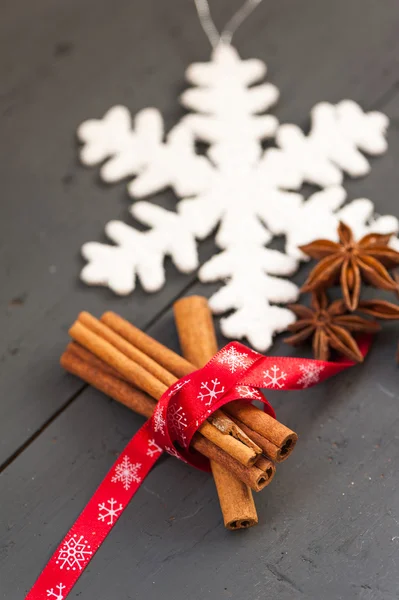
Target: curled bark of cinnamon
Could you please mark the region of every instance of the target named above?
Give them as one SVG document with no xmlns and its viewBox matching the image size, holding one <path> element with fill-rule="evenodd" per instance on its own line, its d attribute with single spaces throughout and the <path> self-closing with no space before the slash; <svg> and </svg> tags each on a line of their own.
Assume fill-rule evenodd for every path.
<svg viewBox="0 0 399 600">
<path fill-rule="evenodd" d="M 174 305 L 174 314 L 181 347 L 185 358 L 199 368 L 205 365 L 218 350 L 216 337 L 209 307 L 206 299 L 199 296 L 193 296 L 176 301 Z M 217 491 L 226 529 L 234 530 L 247 528 L 258 524 L 258 516 L 250 487 L 238 479 L 225 467 L 211 460 L 211 468 Z"/>
<path fill-rule="evenodd" d="M 291 430 L 278 421 L 251 404 L 244 406 L 242 402 L 234 401 L 225 406 L 225 410 L 236 419 L 240 426 L 251 436 L 254 434 L 253 438 L 260 446 L 268 457 L 272 458 L 277 462 L 281 462 L 289 456 L 294 448 L 298 438 L 296 433 Z"/>
</svg>

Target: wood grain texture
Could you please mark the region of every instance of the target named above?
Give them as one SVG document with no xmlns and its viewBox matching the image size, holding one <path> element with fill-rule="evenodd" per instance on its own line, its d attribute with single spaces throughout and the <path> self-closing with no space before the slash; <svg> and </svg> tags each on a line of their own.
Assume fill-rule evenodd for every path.
<svg viewBox="0 0 399 600">
<path fill-rule="evenodd" d="M 191 61 L 208 59 L 209 47 L 195 15 L 193 3 L 181 0 L 165 3 L 122 0 L 116 8 L 110 0 L 58 3 L 42 0 L 30 7 L 25 0 L 5 3 L 0 24 L 0 72 L 2 91 L 0 99 L 0 136 L 8 142 L 0 147 L 0 177 L 2 212 L 0 224 L 0 271 L 4 276 L 0 290 L 0 358 L 4 374 L 0 383 L 0 465 L 61 408 L 79 388 L 65 380 L 55 366 L 64 343 L 65 330 L 82 308 L 98 314 L 109 307 L 133 319 L 137 325 L 144 327 L 193 280 L 167 264 L 168 286 L 156 295 L 146 295 L 138 288 L 133 298 L 118 298 L 106 289 L 87 290 L 77 279 L 83 263 L 78 251 L 84 241 L 101 240 L 105 223 L 112 218 L 130 219 L 127 210 L 130 203 L 123 185 L 109 187 L 98 183 L 98 172 L 78 166 L 74 130 L 84 118 L 100 116 L 114 103 L 125 103 L 134 113 L 144 106 L 155 105 L 164 113 L 167 128 L 183 114 L 176 98 L 184 86 L 184 69 Z M 269 63 L 269 79 L 281 89 L 281 99 L 274 112 L 281 119 L 307 125 L 309 108 L 322 99 L 335 101 L 349 96 L 361 102 L 365 108 L 375 106 L 391 89 L 397 78 L 396 63 L 399 44 L 397 33 L 399 17 L 396 2 L 388 0 L 382 9 L 370 0 L 327 2 L 282 0 L 278 5 L 265 2 L 237 34 L 237 46 L 244 57 L 259 56 Z M 219 0 L 212 6 L 216 21 L 222 23 L 233 7 L 231 2 Z M 172 209 L 175 204 L 171 193 L 159 194 L 156 201 Z M 201 261 L 212 253 L 214 246 L 211 240 L 201 244 Z"/>
<path fill-rule="evenodd" d="M 84 118 L 99 116 L 113 103 L 125 103 L 133 112 L 152 104 L 162 110 L 169 128 L 183 113 L 175 99 L 184 86 L 183 71 L 190 61 L 208 59 L 209 50 L 190 1 L 89 1 L 5 0 L 0 21 L 0 203 L 0 333 L 0 462 L 5 461 L 34 434 L 39 435 L 2 473 L 0 483 L 0 599 L 21 599 L 118 454 L 142 420 L 90 389 L 81 394 L 41 433 L 39 429 L 81 389 L 81 383 L 61 372 L 57 362 L 67 340 L 67 328 L 83 308 L 97 315 L 110 308 L 143 327 L 155 321 L 150 332 L 177 350 L 171 311 L 163 311 L 195 280 L 167 265 L 168 284 L 161 293 L 150 296 L 138 289 L 132 298 L 117 298 L 105 290 L 89 290 L 78 282 L 80 244 L 91 239 L 99 241 L 105 223 L 113 217 L 128 220 L 129 201 L 123 186 L 100 186 L 97 173 L 78 167 L 73 131 Z M 357 368 L 311 391 L 269 395 L 282 421 L 300 434 L 294 460 L 282 465 L 271 488 L 257 496 L 260 527 L 236 536 L 224 531 L 211 479 L 168 458 L 155 469 L 71 595 L 89 600 L 174 598 L 182 599 L 262 598 L 321 600 L 396 600 L 398 596 L 399 493 L 397 488 L 398 372 L 393 360 L 398 330 L 388 326 L 377 341 L 365 368 Z M 378 3 L 367 0 L 282 2 L 264 2 L 237 34 L 236 44 L 243 57 L 260 57 L 269 63 L 269 79 L 281 89 L 281 99 L 274 112 L 280 119 L 306 126 L 308 111 L 317 101 L 353 98 L 367 108 L 381 108 L 392 118 L 388 155 L 373 160 L 371 174 L 362 180 L 345 182 L 349 197 L 371 197 L 380 213 L 398 211 L 399 102 L 397 69 L 399 8 L 394 0 Z M 216 21 L 221 24 L 239 2 L 216 0 L 211 4 Z M 173 196 L 167 192 L 156 197 L 163 206 L 174 208 Z M 202 262 L 213 250 L 211 240 L 201 245 Z M 191 292 L 209 294 L 217 286 L 195 286 Z M 274 354 L 296 352 L 279 343 L 273 349 Z M 305 269 L 295 277 L 304 281 Z"/>
<path fill-rule="evenodd" d="M 321 591 L 327 600 L 366 597 L 364 590 L 372 590 L 375 598 L 394 599 L 397 588 L 397 532 L 399 492 L 396 485 L 399 450 L 396 437 L 399 421 L 395 385 L 397 369 L 388 353 L 398 335 L 394 331 L 386 333 L 372 352 L 365 369 L 359 367 L 311 391 L 268 394 L 281 419 L 301 433 L 294 460 L 282 464 L 275 481 L 269 490 L 256 496 L 260 525 L 251 536 L 227 535 L 223 528 L 211 479 L 170 459 L 163 460 L 150 476 L 76 587 L 75 596 L 104 600 L 117 593 L 120 598 L 141 598 L 174 597 L 178 600 L 229 597 L 263 598 L 266 590 L 275 598 L 317 598 Z M 6 600 L 19 599 L 77 515 L 119 452 L 142 421 L 93 390 L 88 390 L 3 472 L 1 486 L 5 515 L 0 536 L 4 561 L 1 580 Z M 172 316 L 169 312 L 151 332 L 161 337 L 165 328 L 171 329 Z"/>
</svg>

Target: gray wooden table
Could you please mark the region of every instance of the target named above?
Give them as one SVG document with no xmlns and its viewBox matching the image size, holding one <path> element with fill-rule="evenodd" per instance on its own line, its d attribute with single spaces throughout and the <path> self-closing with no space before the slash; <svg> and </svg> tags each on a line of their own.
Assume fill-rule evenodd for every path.
<svg viewBox="0 0 399 600">
<path fill-rule="evenodd" d="M 177 350 L 177 342 L 170 306 L 178 296 L 195 292 L 209 295 L 213 290 L 167 266 L 168 283 L 160 293 L 148 296 L 139 288 L 132 298 L 116 298 L 107 290 L 85 288 L 77 279 L 83 262 L 78 251 L 84 241 L 99 239 L 105 223 L 116 216 L 127 219 L 129 202 L 123 184 L 109 188 L 99 184 L 97 175 L 78 166 L 74 130 L 85 117 L 100 116 L 114 103 L 126 104 L 133 112 L 153 104 L 163 112 L 169 127 L 183 114 L 176 99 L 184 87 L 183 70 L 192 61 L 209 59 L 209 50 L 191 1 L 85 0 L 3 0 L 0 23 L 0 307 L 0 465 L 0 598 L 7 600 L 22 598 L 123 447 L 143 420 L 61 370 L 57 361 L 67 341 L 67 328 L 82 308 L 98 314 L 111 307 Z M 392 600 L 399 598 L 399 496 L 397 470 L 399 455 L 399 412 L 398 371 L 393 359 L 398 330 L 387 328 L 375 344 L 365 368 L 354 369 L 310 391 L 270 395 L 281 419 L 301 434 L 297 452 L 279 471 L 272 486 L 256 498 L 260 521 L 258 528 L 233 534 L 224 530 L 212 479 L 169 458 L 155 468 L 70 595 L 91 600 L 172 598 L 176 600 L 228 599 Z M 398 212 L 399 157 L 399 7 L 397 1 L 349 0 L 266 0 L 236 36 L 236 45 L 243 56 L 267 60 L 270 80 L 281 89 L 281 99 L 274 112 L 281 121 L 307 126 L 309 110 L 317 101 L 353 98 L 366 109 L 382 109 L 391 119 L 388 154 L 372 161 L 372 172 L 366 179 L 345 182 L 349 197 L 371 197 L 380 213 Z M 221 23 L 239 2 L 211 0 L 216 22 Z M 201 246 L 202 262 L 214 251 L 210 240 Z M 173 209 L 172 194 L 161 194 L 158 201 Z M 288 352 L 279 340 L 272 352 Z"/>
</svg>

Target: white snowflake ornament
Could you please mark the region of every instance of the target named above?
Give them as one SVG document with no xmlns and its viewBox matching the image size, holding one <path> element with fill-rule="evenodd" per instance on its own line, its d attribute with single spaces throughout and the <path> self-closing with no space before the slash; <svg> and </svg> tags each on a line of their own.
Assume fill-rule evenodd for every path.
<svg viewBox="0 0 399 600">
<path fill-rule="evenodd" d="M 182 94 L 181 103 L 193 112 L 184 116 L 165 138 L 162 117 L 156 109 L 141 110 L 133 122 L 126 108 L 114 107 L 100 120 L 90 120 L 79 126 L 78 135 L 83 144 L 80 157 L 87 166 L 103 162 L 101 177 L 108 182 L 129 178 L 128 191 L 136 199 L 171 187 L 179 199 L 174 213 L 144 201 L 133 204 L 131 214 L 149 228 L 143 233 L 121 222 L 113 221 L 106 226 L 106 233 L 114 245 L 92 242 L 83 246 L 83 254 L 88 262 L 80 276 L 89 285 L 106 285 L 119 294 L 131 293 L 138 279 L 146 291 L 155 292 L 165 284 L 164 260 L 168 255 L 180 271 L 188 273 L 199 267 L 196 243 L 215 232 L 215 242 L 222 251 L 200 267 L 198 276 L 202 282 L 222 280 L 222 285 L 209 301 L 214 313 L 231 313 L 221 320 L 222 333 L 231 338 L 246 338 L 259 352 L 269 349 L 274 334 L 287 328 L 296 319 L 291 310 L 276 305 L 296 301 L 299 289 L 288 279 L 305 258 L 298 247 L 320 236 L 335 240 L 338 220 L 345 221 L 359 237 L 370 231 L 395 233 L 398 229 L 398 219 L 389 216 L 373 217 L 374 207 L 370 200 L 358 199 L 344 206 L 346 193 L 341 186 L 344 174 L 354 177 L 364 176 L 371 167 L 365 155 L 378 155 L 386 150 L 387 116 L 377 112 L 366 113 L 354 102 L 345 100 L 335 105 L 323 102 L 315 106 L 311 115 L 311 131 L 306 135 L 294 124 L 279 125 L 275 117 L 264 113 L 276 103 L 279 94 L 275 85 L 261 82 L 267 71 L 266 64 L 257 59 L 242 60 L 230 43 L 220 43 L 214 48 L 210 62 L 190 65 L 185 75 L 193 86 Z M 285 253 L 266 248 L 275 235 L 285 235 Z M 298 191 L 305 182 L 322 188 L 306 200 Z M 196 153 L 196 140 L 209 144 L 205 157 Z M 263 150 L 261 143 L 274 137 L 277 147 Z M 390 245 L 399 247 L 395 237 Z"/>
</svg>

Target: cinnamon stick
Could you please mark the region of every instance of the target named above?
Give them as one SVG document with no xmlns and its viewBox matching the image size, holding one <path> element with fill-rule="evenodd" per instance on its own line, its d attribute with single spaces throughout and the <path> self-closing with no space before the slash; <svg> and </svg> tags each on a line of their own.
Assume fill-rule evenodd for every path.
<svg viewBox="0 0 399 600">
<path fill-rule="evenodd" d="M 270 457 L 280 462 L 288 458 L 295 446 L 297 439 L 297 434 L 253 405 L 246 402 L 237 401 L 226 406 L 223 410 L 236 418 L 236 423 L 242 422 L 253 431 L 257 432 L 278 448 L 265 444 L 270 450 Z M 101 317 L 102 321 L 140 350 L 158 362 L 166 369 L 179 377 L 189 374 L 195 369 L 194 365 L 153 339 L 149 336 L 118 315 L 112 312 L 107 312 Z M 239 407 L 239 416 L 237 413 Z"/>
<path fill-rule="evenodd" d="M 98 320 L 86 312 L 81 312 L 78 318 L 78 321 L 110 343 L 124 354 L 168 386 L 172 385 L 176 381 L 176 377 L 150 357 L 127 341 L 129 337 L 129 330 L 136 336 L 138 331 L 138 340 L 147 339 L 152 340 L 151 347 L 155 347 L 160 356 L 161 352 L 166 353 L 167 357 L 171 357 L 174 353 L 148 336 L 144 338 L 145 334 L 133 326 L 127 330 L 127 335 L 126 339 L 119 333 L 125 333 L 123 326 L 124 321 L 118 318 L 116 322 L 116 330 L 111 329 L 109 326 Z M 262 450 L 240 427 L 238 423 L 232 419 L 221 410 L 218 410 L 207 420 L 224 434 L 231 436 L 254 450 L 257 456 L 261 454 Z M 189 363 L 177 355 L 175 355 L 174 364 L 178 364 L 178 361 L 183 361 L 180 368 L 192 373 L 196 368 L 194 365 Z M 255 461 L 256 457 L 248 455 L 249 465 Z M 239 447 L 235 444 L 232 445 L 239 453 Z M 228 448 L 223 445 L 221 447 L 228 451 Z M 102 319 L 106 319 L 107 312 Z M 226 445 L 231 443 L 225 440 Z"/>
<path fill-rule="evenodd" d="M 168 387 L 176 381 L 176 377 L 154 360 L 142 352 L 89 313 L 84 311 L 79 314 L 78 321 L 84 325 L 89 329 L 110 343 L 121 352 L 144 368 Z"/>
<path fill-rule="evenodd" d="M 280 462 L 286 459 L 291 453 L 294 448 L 298 438 L 295 432 L 294 432 L 270 416 L 251 404 L 246 405 L 239 401 L 234 401 L 225 406 L 225 410 L 231 415 L 236 418 L 241 427 L 245 427 L 245 431 L 251 436 L 253 432 L 259 434 L 254 436 L 254 440 L 260 445 L 269 456 L 275 453 L 275 460 Z"/>
<path fill-rule="evenodd" d="M 283 461 L 287 458 L 287 454 L 285 453 L 286 445 L 281 448 L 271 442 L 266 438 L 257 432 L 251 429 L 241 421 L 235 417 L 231 413 L 230 415 L 231 419 L 239 426 L 241 430 L 248 434 L 258 446 L 262 448 L 263 453 L 269 458 L 275 462 L 279 463 Z"/>
<path fill-rule="evenodd" d="M 130 323 L 115 313 L 108 311 L 102 315 L 101 320 L 104 323 L 126 340 L 164 367 L 178 378 L 180 378 L 192 372 L 193 367 L 189 362 Z"/>
<path fill-rule="evenodd" d="M 173 306 L 175 320 L 179 338 L 180 345 L 184 356 L 187 360 L 198 368 L 202 367 L 218 352 L 218 346 L 211 312 L 206 298 L 201 296 L 191 296 L 177 300 Z"/>
<path fill-rule="evenodd" d="M 99 366 L 100 360 L 88 351 L 84 360 L 77 344 L 70 344 L 62 356 L 60 361 L 63 368 L 134 411 L 148 418 L 152 415 L 156 402 L 147 394 L 134 388 L 128 383 L 117 377 Z M 192 442 L 193 449 L 201 453 L 209 459 L 217 462 L 234 473 L 239 478 L 246 482 L 254 491 L 259 491 L 269 484 L 274 475 L 274 471 L 266 464 L 264 469 L 255 466 L 251 467 L 245 467 L 199 433 L 196 433 Z"/>
<path fill-rule="evenodd" d="M 271 461 L 267 461 L 268 465 L 265 465 L 261 458 L 261 463 L 260 467 L 256 465 L 249 468 L 244 467 L 242 464 L 235 460 L 221 449 L 208 440 L 201 436 L 197 438 L 198 432 L 194 437 L 193 447 L 211 460 L 217 462 L 233 473 L 238 478 L 245 483 L 254 491 L 261 491 L 264 487 L 270 483 L 274 476 L 275 472 L 275 466 Z"/>
<path fill-rule="evenodd" d="M 216 337 L 212 319 L 207 300 L 199 296 L 194 296 L 187 298 L 183 298 L 174 303 L 174 314 L 181 347 L 184 355 L 191 363 L 200 368 L 206 364 L 218 350 Z M 258 524 L 258 516 L 250 487 L 235 477 L 233 473 L 220 464 L 212 460 L 210 462 L 213 476 L 222 512 L 225 528 L 232 530 L 247 528 Z"/>
<path fill-rule="evenodd" d="M 158 401 L 168 387 L 153 375 L 133 360 L 129 358 L 122 352 L 116 348 L 108 341 L 93 331 L 91 328 L 96 319 L 88 319 L 84 313 L 85 325 L 80 321 L 81 315 L 79 315 L 79 320 L 74 323 L 69 331 L 71 337 L 121 374 L 125 380 L 147 393 Z M 206 420 L 198 430 L 207 438 L 245 466 L 252 466 L 262 451 L 254 442 L 247 446 L 243 441 L 246 436 L 243 432 L 241 441 L 230 435 L 225 434 Z M 178 379 L 174 377 L 171 384 Z M 96 331 L 100 330 L 96 325 Z"/>
<path fill-rule="evenodd" d="M 76 342 L 73 341 L 67 344 L 66 351 L 75 355 L 82 360 L 88 363 L 91 367 L 96 367 L 101 370 L 116 377 L 121 379 L 121 378 L 117 371 L 98 358 L 93 354 L 82 346 Z"/>
<path fill-rule="evenodd" d="M 135 412 L 147 418 L 151 417 L 156 405 L 155 401 L 145 393 L 132 387 L 129 383 L 117 377 L 104 368 L 98 366 L 95 361 L 89 362 L 81 357 L 79 349 L 75 354 L 76 345 L 71 343 L 61 357 L 60 362 L 63 368 L 74 375 L 79 377 L 83 380 L 102 392 L 123 404 Z M 97 358 L 92 355 L 94 360 Z"/>
</svg>

